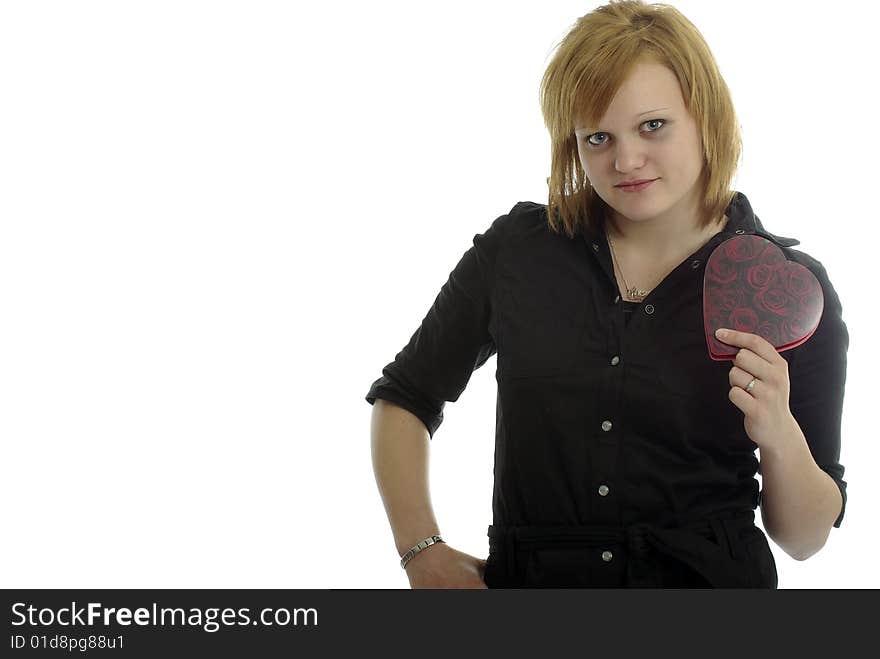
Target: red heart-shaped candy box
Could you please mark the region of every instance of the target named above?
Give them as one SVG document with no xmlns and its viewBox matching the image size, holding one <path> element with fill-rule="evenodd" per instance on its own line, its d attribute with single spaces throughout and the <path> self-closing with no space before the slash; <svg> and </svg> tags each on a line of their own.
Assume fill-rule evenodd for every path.
<svg viewBox="0 0 880 659">
<path fill-rule="evenodd" d="M 718 340 L 715 336 L 715 330 L 722 327 L 744 332 L 757 334 L 765 339 L 780 352 L 793 348 L 805 342 L 816 331 L 825 305 L 821 284 L 809 269 L 800 264 L 787 260 L 778 245 L 758 235 L 745 234 L 733 237 L 719 244 L 709 257 L 704 275 L 703 298 L 704 329 L 711 358 L 717 361 L 732 360 L 741 348 Z"/>
</svg>

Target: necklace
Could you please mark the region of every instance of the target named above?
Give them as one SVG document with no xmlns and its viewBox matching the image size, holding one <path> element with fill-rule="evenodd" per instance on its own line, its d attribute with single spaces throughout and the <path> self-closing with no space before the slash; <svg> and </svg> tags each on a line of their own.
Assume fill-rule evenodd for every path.
<svg viewBox="0 0 880 659">
<path fill-rule="evenodd" d="M 612 257 L 620 272 L 626 289 L 625 294 L 632 298 L 632 301 L 638 302 L 642 302 L 649 292 L 648 290 L 639 289 L 634 286 L 630 288 L 626 281 L 625 276 L 619 263 L 617 260 L 612 241 L 606 229 L 606 236 L 611 247 Z"/>
<path fill-rule="evenodd" d="M 619 262 L 616 257 L 612 241 L 606 227 L 605 229 L 606 237 L 611 248 L 612 257 L 619 270 L 625 286 L 625 294 L 632 298 L 632 301 L 638 302 L 642 302 L 649 292 L 649 290 L 638 289 L 636 286 L 629 287 Z M 707 241 L 706 239 L 702 244 L 705 245 L 716 234 L 712 234 Z M 725 220 L 728 218 L 725 214 Z"/>
</svg>

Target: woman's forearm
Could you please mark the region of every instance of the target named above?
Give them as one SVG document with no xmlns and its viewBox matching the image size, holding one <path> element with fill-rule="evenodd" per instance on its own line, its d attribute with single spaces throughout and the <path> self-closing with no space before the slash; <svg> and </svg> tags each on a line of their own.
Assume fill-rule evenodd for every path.
<svg viewBox="0 0 880 659">
<path fill-rule="evenodd" d="M 374 473 L 392 530 L 399 556 L 426 537 L 439 533 L 439 528 L 430 502 L 429 481 L 429 450 L 430 439 L 427 429 L 418 417 L 403 408 L 383 399 L 375 399 L 371 423 L 371 448 Z"/>
</svg>

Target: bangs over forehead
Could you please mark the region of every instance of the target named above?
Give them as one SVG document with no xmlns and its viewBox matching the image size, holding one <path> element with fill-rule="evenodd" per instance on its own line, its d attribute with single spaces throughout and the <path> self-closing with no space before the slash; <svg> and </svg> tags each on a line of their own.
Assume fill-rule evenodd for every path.
<svg viewBox="0 0 880 659">
<path fill-rule="evenodd" d="M 580 128 L 598 125 L 624 81 L 638 64 L 647 63 L 655 63 L 669 67 L 657 57 L 652 55 L 641 53 L 635 56 L 633 60 L 618 59 L 613 62 L 611 70 L 607 71 L 596 80 L 592 81 L 586 76 L 572 89 L 566 111 L 570 117 L 569 122 L 571 131 Z M 655 103 L 658 99 L 645 99 L 645 103 Z"/>
</svg>

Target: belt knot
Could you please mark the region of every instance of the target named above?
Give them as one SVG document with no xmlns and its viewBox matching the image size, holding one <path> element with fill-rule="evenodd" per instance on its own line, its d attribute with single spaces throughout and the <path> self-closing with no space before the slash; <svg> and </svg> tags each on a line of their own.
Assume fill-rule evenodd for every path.
<svg viewBox="0 0 880 659">
<path fill-rule="evenodd" d="M 650 551 L 652 546 L 649 539 L 653 535 L 654 525 L 642 522 L 630 525 L 627 529 L 627 546 L 631 554 L 646 555 Z"/>
</svg>

